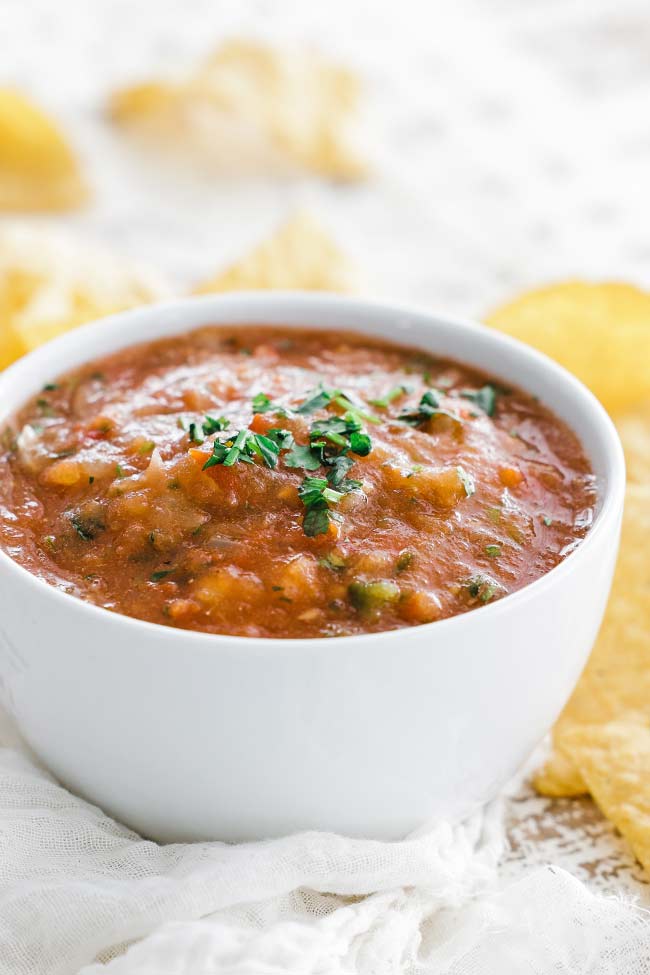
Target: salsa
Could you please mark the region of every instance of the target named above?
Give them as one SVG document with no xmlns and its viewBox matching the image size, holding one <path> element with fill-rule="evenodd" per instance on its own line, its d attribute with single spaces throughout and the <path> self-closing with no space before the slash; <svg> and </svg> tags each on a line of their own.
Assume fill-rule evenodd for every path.
<svg viewBox="0 0 650 975">
<path fill-rule="evenodd" d="M 575 434 L 534 397 L 455 362 L 356 334 L 250 326 L 210 327 L 125 350 L 50 381 L 3 430 L 0 449 L 0 544 L 15 561 L 58 588 L 109 610 L 155 623 L 211 633 L 290 638 L 360 634 L 431 622 L 486 605 L 541 577 L 579 544 L 591 525 L 596 499 L 595 479 Z"/>
</svg>

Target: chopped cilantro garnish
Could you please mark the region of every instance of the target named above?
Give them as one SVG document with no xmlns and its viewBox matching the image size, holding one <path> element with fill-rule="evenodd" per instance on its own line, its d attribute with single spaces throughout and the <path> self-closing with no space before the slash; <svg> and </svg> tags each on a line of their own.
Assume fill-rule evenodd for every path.
<svg viewBox="0 0 650 975">
<path fill-rule="evenodd" d="M 319 389 L 313 390 L 310 396 L 295 411 L 300 414 L 310 414 L 333 403 L 339 406 L 353 415 L 357 420 L 361 419 L 376 424 L 382 421 L 356 404 L 339 389 L 327 389 L 321 386 Z"/>
<path fill-rule="evenodd" d="M 214 418 L 210 416 L 206 416 L 202 424 L 202 430 L 205 436 L 209 436 L 215 433 L 225 430 L 229 425 L 229 420 L 222 416 L 218 418 Z M 190 425 L 190 430 L 195 424 Z"/>
<path fill-rule="evenodd" d="M 543 522 L 546 527 L 550 527 L 552 524 L 552 519 L 548 516 L 544 516 L 542 520 L 543 520 Z"/>
<path fill-rule="evenodd" d="M 270 437 L 255 433 L 248 429 L 243 429 L 234 436 L 222 441 L 216 439 L 213 444 L 213 452 L 203 466 L 203 471 L 217 465 L 229 467 L 240 461 L 251 464 L 255 456 L 260 457 L 268 468 L 276 467 L 281 447 L 278 442 Z"/>
<path fill-rule="evenodd" d="M 266 394 L 260 392 L 254 396 L 252 402 L 253 412 L 256 414 L 263 414 L 269 412 L 276 412 L 287 416 L 287 412 L 285 408 L 272 402 Z"/>
<path fill-rule="evenodd" d="M 461 395 L 475 404 L 485 413 L 492 418 L 496 409 L 497 390 L 495 386 L 491 384 L 486 384 L 478 390 L 462 390 Z"/>
<path fill-rule="evenodd" d="M 360 456 L 367 456 L 370 452 L 372 448 L 372 442 L 370 437 L 365 433 L 358 431 L 353 431 L 350 435 L 350 451 Z"/>
<path fill-rule="evenodd" d="M 59 388 L 58 384 L 53 383 L 49 383 L 43 386 L 43 392 L 49 392 L 58 390 Z"/>
<path fill-rule="evenodd" d="M 402 413 L 398 415 L 398 419 L 413 426 L 417 426 L 437 415 L 445 415 L 458 422 L 462 422 L 459 416 L 445 409 L 440 407 L 440 399 L 442 394 L 437 389 L 430 389 L 425 392 L 421 398 L 416 411 Z"/>
<path fill-rule="evenodd" d="M 343 497 L 343 493 L 331 488 L 327 478 L 321 478 L 306 476 L 303 481 L 298 490 L 299 496 L 305 507 L 310 508 L 320 506 L 321 501 L 336 503 Z"/>
<path fill-rule="evenodd" d="M 499 545 L 493 544 L 489 544 L 485 546 L 486 554 L 491 558 L 498 558 L 501 554 L 501 549 Z"/>
<path fill-rule="evenodd" d="M 300 414 L 310 414 L 328 405 L 332 398 L 332 393 L 322 388 L 314 390 L 310 396 L 295 410 Z"/>
<path fill-rule="evenodd" d="M 361 488 L 362 482 L 355 479 L 347 478 L 347 473 L 353 465 L 353 460 L 347 456 L 341 454 L 327 461 L 329 468 L 327 476 L 330 486 L 345 493 Z"/>
<path fill-rule="evenodd" d="M 488 575 L 477 574 L 464 581 L 464 586 L 471 597 L 478 600 L 482 603 L 486 603 L 490 601 L 501 588 L 499 584 Z"/>
<path fill-rule="evenodd" d="M 325 477 L 306 476 L 299 488 L 298 494 L 306 509 L 303 526 L 306 535 L 311 536 L 327 533 L 331 519 L 338 517 L 330 510 L 329 505 L 338 503 L 344 495 L 361 487 L 361 482 L 345 477 L 354 461 L 344 455 L 338 455 L 329 462 L 330 469 Z"/>
<path fill-rule="evenodd" d="M 360 422 L 356 415 L 349 411 L 343 416 L 334 416 L 313 423 L 310 430 L 310 438 L 312 447 L 319 451 L 326 446 L 320 441 L 328 441 L 336 446 L 365 457 L 370 452 L 372 445 L 370 437 L 362 431 Z"/>
<path fill-rule="evenodd" d="M 188 436 L 189 435 L 190 442 L 198 444 L 202 444 L 204 442 L 202 438 L 198 435 L 197 430 L 197 425 L 194 421 L 189 424 Z"/>
<path fill-rule="evenodd" d="M 461 466 L 459 465 L 456 469 L 467 497 L 472 496 L 476 491 L 474 477 Z"/>
<path fill-rule="evenodd" d="M 261 434 L 254 434 L 248 440 L 246 444 L 247 449 L 252 451 L 262 458 L 267 467 L 274 468 L 277 464 L 279 452 L 279 444 L 274 440 Z"/>
<path fill-rule="evenodd" d="M 273 428 L 268 430 L 266 436 L 275 442 L 281 450 L 288 450 L 293 446 L 294 442 L 293 434 L 288 430 L 280 428 Z"/>
<path fill-rule="evenodd" d="M 289 452 L 284 456 L 284 462 L 287 467 L 294 468 L 302 468 L 309 471 L 317 470 L 322 464 L 321 456 L 314 451 L 311 445 L 301 445 L 295 444 Z"/>
<path fill-rule="evenodd" d="M 386 409 L 390 404 L 390 403 L 402 396 L 408 394 L 412 391 L 412 387 L 405 385 L 399 385 L 388 391 L 383 397 L 369 400 L 371 404 L 379 408 Z"/>
<path fill-rule="evenodd" d="M 160 581 L 168 576 L 174 572 L 174 569 L 168 569 L 166 570 L 160 570 L 155 572 L 151 574 L 150 578 L 152 582 L 156 582 Z"/>
</svg>

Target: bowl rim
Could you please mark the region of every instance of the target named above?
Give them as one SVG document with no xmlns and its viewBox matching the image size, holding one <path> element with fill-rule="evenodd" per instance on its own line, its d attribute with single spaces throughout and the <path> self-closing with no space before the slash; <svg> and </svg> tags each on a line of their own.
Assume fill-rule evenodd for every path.
<svg viewBox="0 0 650 975">
<path fill-rule="evenodd" d="M 90 341 L 94 335 L 110 333 L 111 326 L 133 323 L 133 335 L 98 353 L 97 358 L 149 341 L 156 341 L 156 336 L 138 335 L 138 329 L 162 315 L 179 315 L 176 328 L 161 333 L 158 338 L 177 335 L 209 325 L 211 310 L 245 305 L 251 308 L 250 324 L 271 325 L 278 323 L 264 320 L 264 310 L 289 303 L 305 314 L 304 329 L 310 329 L 309 314 L 318 317 L 318 310 L 365 313 L 369 312 L 425 321 L 432 326 L 451 326 L 471 336 L 480 334 L 482 340 L 510 350 L 534 363 L 581 401 L 598 433 L 608 469 L 608 483 L 599 485 L 601 505 L 587 534 L 558 564 L 533 581 L 496 602 L 429 623 L 376 632 L 330 637 L 255 637 L 213 633 L 167 626 L 108 610 L 62 590 L 31 572 L 0 547 L 0 568 L 15 573 L 40 596 L 64 601 L 71 611 L 87 615 L 99 624 L 122 625 L 164 640 L 192 642 L 196 648 L 219 650 L 264 648 L 264 652 L 279 649 L 344 651 L 370 642 L 406 639 L 408 634 L 426 635 L 434 627 L 438 636 L 450 628 L 479 624 L 489 613 L 493 617 L 513 611 L 528 599 L 541 597 L 594 550 L 600 537 L 609 530 L 617 534 L 624 501 L 626 477 L 622 446 L 612 420 L 594 394 L 572 373 L 543 353 L 514 338 L 457 315 L 412 304 L 320 292 L 290 291 L 240 291 L 187 297 L 137 307 L 95 320 L 54 338 L 16 361 L 0 373 L 0 403 L 7 383 L 47 361 L 52 351 Z M 0 425 L 33 394 L 29 392 L 0 411 Z M 202 323 L 184 320 L 192 309 L 205 309 L 206 320 Z M 340 330 L 357 331 L 353 324 L 340 324 Z M 91 351 L 81 362 L 93 361 Z"/>
</svg>

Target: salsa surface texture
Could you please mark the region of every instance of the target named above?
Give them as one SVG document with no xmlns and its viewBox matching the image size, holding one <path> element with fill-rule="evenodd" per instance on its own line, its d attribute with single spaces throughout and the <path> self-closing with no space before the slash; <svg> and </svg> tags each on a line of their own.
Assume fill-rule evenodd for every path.
<svg viewBox="0 0 650 975">
<path fill-rule="evenodd" d="M 106 609 L 156 623 L 212 633 L 285 638 L 351 635 L 426 623 L 483 606 L 541 577 L 577 545 L 591 525 L 596 501 L 595 481 L 579 441 L 567 426 L 531 396 L 454 362 L 355 334 L 250 326 L 204 328 L 179 337 L 133 347 L 54 379 L 24 407 L 3 432 L 0 453 L 0 544 L 14 560 L 55 586 Z"/>
</svg>

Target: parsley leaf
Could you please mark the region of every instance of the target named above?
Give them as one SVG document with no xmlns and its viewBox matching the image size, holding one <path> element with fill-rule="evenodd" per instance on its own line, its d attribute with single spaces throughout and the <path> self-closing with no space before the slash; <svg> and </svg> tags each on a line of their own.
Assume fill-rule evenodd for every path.
<svg viewBox="0 0 650 975">
<path fill-rule="evenodd" d="M 213 452 L 203 466 L 203 471 L 220 464 L 229 468 L 239 461 L 251 464 L 255 456 L 260 457 L 268 468 L 276 468 L 280 451 L 279 443 L 270 437 L 255 433 L 247 429 L 243 429 L 234 436 L 224 441 L 215 440 L 213 444 Z"/>
<path fill-rule="evenodd" d="M 318 469 L 322 464 L 322 460 L 318 453 L 316 453 L 311 445 L 301 445 L 295 444 L 289 452 L 284 456 L 284 462 L 287 467 L 294 468 L 302 468 L 308 471 L 313 471 Z"/>
<path fill-rule="evenodd" d="M 421 398 L 418 407 L 416 411 L 402 413 L 398 415 L 398 419 L 413 426 L 417 426 L 437 415 L 445 415 L 458 422 L 462 422 L 460 417 L 440 406 L 440 397 L 443 395 L 437 389 L 430 389 L 425 392 Z"/>
<path fill-rule="evenodd" d="M 266 436 L 259 434 L 255 434 L 247 440 L 247 447 L 263 459 L 267 467 L 274 468 L 277 464 L 279 452 L 279 446 L 275 441 Z"/>
<path fill-rule="evenodd" d="M 332 514 L 326 506 L 324 507 L 313 507 L 306 511 L 303 521 L 303 529 L 306 536 L 313 537 L 322 534 L 327 534 Z"/>
<path fill-rule="evenodd" d="M 224 417 L 215 418 L 208 416 L 206 416 L 202 425 L 202 429 L 205 436 L 207 436 L 225 430 L 229 425 L 229 420 Z"/>
<path fill-rule="evenodd" d="M 280 428 L 272 428 L 267 431 L 267 437 L 274 441 L 281 450 L 288 450 L 293 446 L 294 442 L 293 434 L 288 430 Z"/>
<path fill-rule="evenodd" d="M 309 397 L 295 410 L 300 414 L 310 414 L 328 405 L 333 397 L 331 392 L 322 388 L 313 390 Z"/>
<path fill-rule="evenodd" d="M 370 437 L 363 432 L 353 431 L 350 435 L 350 450 L 359 456 L 367 456 L 370 452 L 372 448 L 372 442 Z"/>
<path fill-rule="evenodd" d="M 283 407 L 272 402 L 266 394 L 261 392 L 254 395 L 252 402 L 253 412 L 256 414 L 263 414 L 269 412 L 276 412 L 285 416 L 287 415 L 287 410 Z"/>
<path fill-rule="evenodd" d="M 497 390 L 495 386 L 491 384 L 486 384 L 478 390 L 463 390 L 460 395 L 476 404 L 484 413 L 491 417 L 494 415 L 497 397 Z"/>
</svg>

